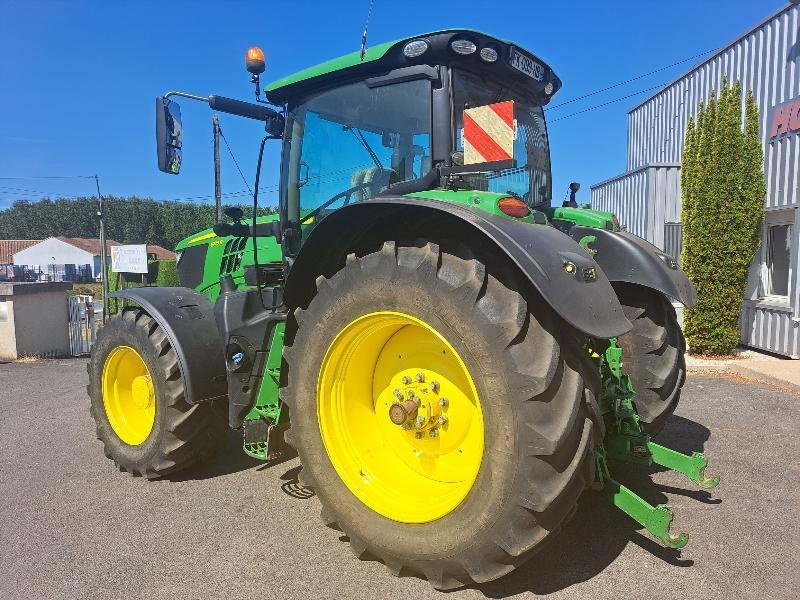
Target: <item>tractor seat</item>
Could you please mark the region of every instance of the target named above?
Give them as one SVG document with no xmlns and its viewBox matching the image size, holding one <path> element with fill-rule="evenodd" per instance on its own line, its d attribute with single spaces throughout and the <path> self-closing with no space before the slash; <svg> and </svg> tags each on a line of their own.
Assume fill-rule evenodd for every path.
<svg viewBox="0 0 800 600">
<path fill-rule="evenodd" d="M 376 167 L 372 167 L 354 172 L 351 178 L 351 185 L 354 187 L 364 184 L 369 188 L 362 188 L 354 192 L 354 202 L 361 202 L 373 197 L 378 193 L 397 181 L 397 173 L 391 169 L 383 169 Z"/>
</svg>

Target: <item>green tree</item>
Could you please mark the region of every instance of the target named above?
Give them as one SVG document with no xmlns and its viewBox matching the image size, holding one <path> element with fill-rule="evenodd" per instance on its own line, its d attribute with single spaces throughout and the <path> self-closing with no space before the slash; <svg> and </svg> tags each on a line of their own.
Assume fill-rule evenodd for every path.
<svg viewBox="0 0 800 600">
<path fill-rule="evenodd" d="M 183 238 L 213 225 L 215 217 L 215 208 L 213 204 L 170 201 L 161 201 L 133 196 L 124 198 L 109 196 L 104 198 L 107 237 L 122 243 L 142 243 L 155 244 L 171 249 Z M 0 211 L 0 239 L 42 239 L 55 236 L 99 238 L 99 223 L 97 217 L 97 199 L 92 197 L 45 199 L 34 202 L 24 199 L 17 200 L 8 208 Z M 239 205 L 248 216 L 252 209 L 250 204 Z M 258 214 L 263 215 L 275 212 L 270 208 L 261 208 Z"/>
<path fill-rule="evenodd" d="M 698 301 L 695 307 L 686 311 L 684 329 L 692 353 L 721 355 L 733 353 L 740 340 L 739 319 L 750 266 L 759 248 L 766 186 L 763 170 L 763 149 L 759 133 L 759 111 L 750 91 L 742 103 L 741 83 L 730 84 L 724 78 L 720 94 L 713 93 L 706 104 L 701 104 L 697 117 L 690 120 L 687 128 L 681 174 L 683 204 L 682 215 L 684 241 L 682 255 L 682 266 L 697 288 Z"/>
</svg>

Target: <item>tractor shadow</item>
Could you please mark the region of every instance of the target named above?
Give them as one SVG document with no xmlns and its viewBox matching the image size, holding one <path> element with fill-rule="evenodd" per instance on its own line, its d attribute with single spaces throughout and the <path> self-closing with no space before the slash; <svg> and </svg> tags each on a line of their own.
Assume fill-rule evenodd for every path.
<svg viewBox="0 0 800 600">
<path fill-rule="evenodd" d="M 302 469 L 301 464 L 290 469 L 280 476 L 282 482 L 280 488 L 283 493 L 295 499 L 306 500 L 316 495 L 313 490 L 304 486 L 299 480 L 299 476 Z"/>
<path fill-rule="evenodd" d="M 605 496 L 598 492 L 587 491 L 581 498 L 576 512 L 572 519 L 552 541 L 529 562 L 501 579 L 472 587 L 490 598 L 502 598 L 526 592 L 542 595 L 556 592 L 591 579 L 600 574 L 615 561 L 631 542 L 665 563 L 677 568 L 693 567 L 694 560 L 681 558 L 680 551 L 665 548 L 651 538 L 644 529 L 620 510 L 616 509 Z M 650 479 L 651 474 L 664 469 L 643 468 L 632 465 L 612 464 L 612 475 L 653 504 L 667 503 L 665 492 L 684 495 L 705 503 L 719 503 L 707 491 L 698 491 L 688 479 L 684 489 L 656 484 Z M 707 428 L 691 420 L 673 415 L 655 441 L 685 453 L 701 451 L 710 434 Z"/>
<path fill-rule="evenodd" d="M 185 470 L 174 475 L 165 477 L 166 480 L 175 482 L 212 479 L 241 472 L 255 468 L 273 464 L 279 461 L 273 461 L 266 463 L 248 456 L 242 450 L 242 440 L 241 433 L 229 429 L 224 440 L 214 455 Z"/>
</svg>

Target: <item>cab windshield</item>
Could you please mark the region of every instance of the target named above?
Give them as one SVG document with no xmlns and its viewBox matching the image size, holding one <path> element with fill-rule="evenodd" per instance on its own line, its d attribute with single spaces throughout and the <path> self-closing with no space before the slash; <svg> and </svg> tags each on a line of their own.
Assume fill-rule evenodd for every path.
<svg viewBox="0 0 800 600">
<path fill-rule="evenodd" d="M 285 173 L 289 215 L 302 215 L 301 221 L 310 222 L 312 216 L 372 197 L 394 184 L 423 177 L 431 168 L 431 90 L 429 80 L 417 80 L 370 88 L 364 81 L 347 85 L 321 93 L 293 107 L 290 114 L 291 135 L 288 146 L 288 167 Z"/>
<path fill-rule="evenodd" d="M 454 69 L 452 78 L 453 94 L 453 114 L 455 126 L 455 151 L 462 152 L 463 110 L 510 100 L 515 101 L 515 118 L 517 122 L 517 134 L 514 144 L 514 156 L 518 167 L 467 178 L 467 183 L 476 189 L 516 195 L 523 199 L 532 207 L 550 203 L 552 191 L 549 145 L 543 108 L 513 90 L 504 87 L 499 83 L 493 82 L 459 69 Z"/>
</svg>

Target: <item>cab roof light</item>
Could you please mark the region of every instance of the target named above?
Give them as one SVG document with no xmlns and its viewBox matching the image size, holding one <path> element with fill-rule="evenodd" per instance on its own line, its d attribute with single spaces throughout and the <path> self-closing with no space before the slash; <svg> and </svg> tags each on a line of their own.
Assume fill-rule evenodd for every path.
<svg viewBox="0 0 800 600">
<path fill-rule="evenodd" d="M 497 61 L 499 55 L 496 49 L 492 47 L 488 46 L 480 49 L 480 57 L 485 61 L 491 63 Z"/>
<path fill-rule="evenodd" d="M 506 215 L 516 218 L 522 218 L 526 217 L 530 214 L 530 210 L 526 203 L 519 198 L 511 197 L 503 197 L 498 202 L 498 208 Z"/>
<path fill-rule="evenodd" d="M 477 47 L 475 43 L 469 40 L 463 39 L 455 39 L 450 44 L 451 49 L 458 54 L 467 55 L 475 53 L 477 49 Z"/>
<path fill-rule="evenodd" d="M 415 40 L 406 44 L 403 49 L 403 53 L 406 57 L 411 58 L 419 56 L 423 54 L 428 50 L 429 46 L 428 42 L 424 40 Z"/>
</svg>

